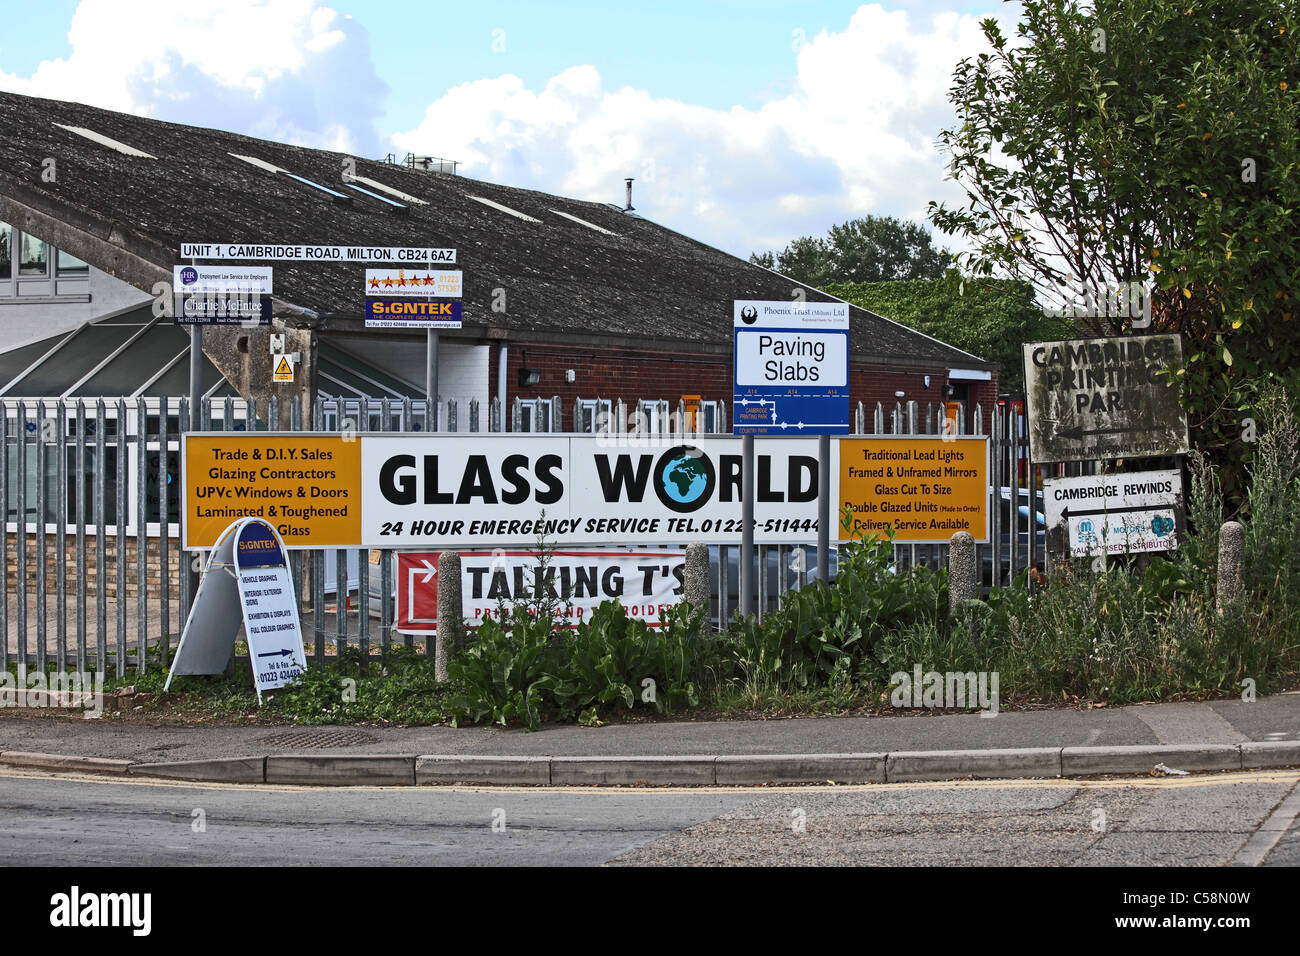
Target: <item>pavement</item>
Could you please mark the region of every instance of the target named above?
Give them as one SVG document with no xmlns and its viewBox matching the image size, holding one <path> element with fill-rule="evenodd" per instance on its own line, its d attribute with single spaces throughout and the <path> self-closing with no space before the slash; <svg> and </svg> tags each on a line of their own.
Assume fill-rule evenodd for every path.
<svg viewBox="0 0 1300 956">
<path fill-rule="evenodd" d="M 1250 700 L 1155 704 L 1110 708 L 935 715 L 915 711 L 886 716 L 719 721 L 661 721 L 588 728 L 570 725 L 548 727 L 536 732 L 493 727 L 271 726 L 171 726 L 82 717 L 79 711 L 0 710 L 0 765 L 222 782 L 339 785 L 614 785 L 695 786 L 818 783 L 859 783 L 978 778 L 1045 778 L 1134 773 L 1200 772 L 1300 766 L 1300 692 Z"/>
</svg>

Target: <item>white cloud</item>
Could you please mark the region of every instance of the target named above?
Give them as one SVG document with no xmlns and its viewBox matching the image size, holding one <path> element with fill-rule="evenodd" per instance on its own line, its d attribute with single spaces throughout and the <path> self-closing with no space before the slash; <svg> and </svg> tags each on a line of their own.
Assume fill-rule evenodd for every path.
<svg viewBox="0 0 1300 956">
<path fill-rule="evenodd" d="M 528 90 L 517 76 L 507 75 L 460 84 L 431 104 L 418 127 L 392 136 L 397 149 L 461 160 L 467 175 L 512 185 L 543 189 L 582 198 L 621 202 L 624 176 L 635 176 L 634 206 L 648 217 L 738 254 L 781 246 L 799 234 L 822 234 L 834 223 L 868 213 L 923 220 L 927 201 L 962 197 L 954 184 L 944 183 L 945 163 L 934 144 L 939 130 L 953 121 L 946 95 L 956 61 L 986 49 L 977 17 L 946 12 L 925 19 L 872 4 L 859 8 L 843 31 L 819 33 L 796 51 L 797 81 L 793 92 L 752 109 L 737 106 L 725 111 L 657 97 L 643 89 L 606 90 L 594 66 L 573 66 L 554 77 L 539 91 Z"/>
<path fill-rule="evenodd" d="M 374 154 L 381 148 L 374 124 L 385 90 L 372 65 L 367 34 L 357 22 L 314 0 L 135 0 L 81 0 L 68 31 L 69 55 L 40 63 L 29 77 L 0 72 L 0 88 L 30 95 L 88 103 L 105 108 L 234 131 L 293 143 Z"/>
</svg>

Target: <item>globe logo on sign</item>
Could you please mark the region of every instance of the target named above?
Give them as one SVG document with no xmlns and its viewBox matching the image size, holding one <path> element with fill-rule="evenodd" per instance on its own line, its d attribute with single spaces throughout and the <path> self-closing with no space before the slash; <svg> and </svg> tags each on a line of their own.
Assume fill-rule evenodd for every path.
<svg viewBox="0 0 1300 956">
<path fill-rule="evenodd" d="M 188 286 L 193 284 L 198 281 L 198 275 L 197 270 L 193 267 L 186 267 L 181 270 L 180 275 L 182 285 Z"/>
<path fill-rule="evenodd" d="M 672 510 L 683 513 L 694 512 L 710 500 L 717 480 L 712 462 L 697 448 L 689 446 L 676 446 L 661 456 L 655 467 L 653 478 L 655 490 L 661 502 Z"/>
</svg>

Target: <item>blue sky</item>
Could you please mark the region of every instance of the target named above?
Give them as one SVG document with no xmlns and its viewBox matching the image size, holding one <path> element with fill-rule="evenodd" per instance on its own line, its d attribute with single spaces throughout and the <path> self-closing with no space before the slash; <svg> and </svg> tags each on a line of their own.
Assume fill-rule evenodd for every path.
<svg viewBox="0 0 1300 956">
<path fill-rule="evenodd" d="M 21 6 L 2 0 L 4 31 L 0 36 L 0 87 L 370 156 L 411 150 L 463 160 L 465 175 L 590 199 L 619 201 L 624 174 L 638 177 L 637 207 L 651 217 L 738 254 L 773 246 L 866 212 L 920 219 L 929 199 L 954 198 L 931 143 L 950 114 L 944 98 L 955 59 L 980 52 L 977 20 L 991 13 L 1013 17 L 1016 6 L 991 0 L 888 0 L 872 5 L 834 0 L 664 0 L 655 4 L 584 1 L 435 4 L 410 0 L 365 3 L 321 0 L 186 0 L 53 0 Z"/>
</svg>

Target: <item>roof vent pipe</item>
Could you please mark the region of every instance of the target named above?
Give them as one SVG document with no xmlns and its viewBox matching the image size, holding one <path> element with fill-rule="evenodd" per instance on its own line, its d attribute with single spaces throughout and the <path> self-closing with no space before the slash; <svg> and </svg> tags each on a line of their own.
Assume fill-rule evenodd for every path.
<svg viewBox="0 0 1300 956">
<path fill-rule="evenodd" d="M 633 178 L 625 178 L 626 188 L 626 203 L 623 211 L 628 212 L 634 211 L 634 208 L 632 204 L 632 184 L 634 180 Z"/>
</svg>

